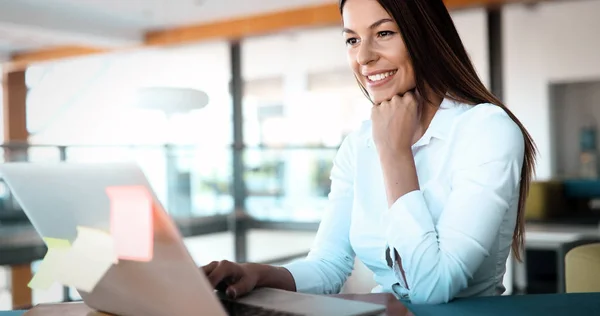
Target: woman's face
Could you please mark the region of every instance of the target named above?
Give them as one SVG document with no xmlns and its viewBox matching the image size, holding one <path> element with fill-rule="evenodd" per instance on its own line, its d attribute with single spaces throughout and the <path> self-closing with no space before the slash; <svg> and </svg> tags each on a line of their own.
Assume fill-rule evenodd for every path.
<svg viewBox="0 0 600 316">
<path fill-rule="evenodd" d="M 395 95 L 401 95 L 415 88 L 415 78 L 412 63 L 397 24 L 387 11 L 375 0 L 347 0 L 343 9 L 344 36 L 346 40 L 348 60 L 355 75 L 371 97 L 372 101 L 376 104 L 389 100 Z"/>
</svg>

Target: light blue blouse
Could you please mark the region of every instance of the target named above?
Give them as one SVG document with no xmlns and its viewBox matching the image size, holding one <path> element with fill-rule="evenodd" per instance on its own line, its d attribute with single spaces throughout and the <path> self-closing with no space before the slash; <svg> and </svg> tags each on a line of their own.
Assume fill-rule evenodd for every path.
<svg viewBox="0 0 600 316">
<path fill-rule="evenodd" d="M 373 291 L 394 293 L 398 298 L 408 298 L 414 303 L 443 303 L 456 297 L 496 295 L 505 291 L 502 282 L 516 221 L 521 170 L 524 157 L 524 137 L 519 128 L 501 108 L 490 104 L 471 106 L 446 99 L 442 103 L 425 134 L 412 147 L 420 188 L 401 197 L 389 209 L 379 159 L 372 137 L 370 120 L 344 140 L 336 156 L 331 174 L 332 183 L 328 207 L 321 222 L 314 244 L 307 258 L 285 265 L 293 276 L 299 292 L 325 294 L 338 293 L 353 269 L 355 255 L 371 270 L 378 285 Z M 387 246 L 399 254 L 405 275 L 405 280 L 395 259 L 391 268 L 386 260 Z"/>
</svg>

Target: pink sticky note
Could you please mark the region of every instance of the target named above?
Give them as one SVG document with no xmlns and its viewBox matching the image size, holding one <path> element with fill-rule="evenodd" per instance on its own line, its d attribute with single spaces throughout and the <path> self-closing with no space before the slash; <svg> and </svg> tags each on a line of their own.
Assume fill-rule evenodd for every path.
<svg viewBox="0 0 600 316">
<path fill-rule="evenodd" d="M 115 243 L 115 249 L 119 259 L 147 262 L 152 260 L 153 252 L 153 218 L 152 214 L 153 206 L 153 200 L 150 194 L 144 186 L 122 186 L 120 187 L 108 187 L 106 191 L 110 200 L 110 231 Z"/>
</svg>

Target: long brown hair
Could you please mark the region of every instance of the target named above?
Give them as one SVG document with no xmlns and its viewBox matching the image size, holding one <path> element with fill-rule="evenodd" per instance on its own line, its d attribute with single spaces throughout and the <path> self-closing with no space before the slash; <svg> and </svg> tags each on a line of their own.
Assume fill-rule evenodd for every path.
<svg viewBox="0 0 600 316">
<path fill-rule="evenodd" d="M 464 47 L 449 13 L 442 0 L 377 0 L 382 7 L 391 15 L 398 25 L 406 47 L 409 53 L 415 73 L 416 89 L 420 91 L 430 91 L 434 94 L 443 97 L 447 96 L 457 101 L 470 104 L 490 103 L 501 107 L 520 128 L 524 138 L 524 160 L 521 175 L 517 220 L 513 235 L 512 250 L 516 258 L 520 261 L 523 244 L 524 224 L 524 210 L 529 188 L 534 172 L 536 149 L 532 138 L 523 125 L 509 109 L 495 96 L 486 88 L 479 78 Z M 346 0 L 340 0 L 340 12 L 342 13 Z"/>
</svg>

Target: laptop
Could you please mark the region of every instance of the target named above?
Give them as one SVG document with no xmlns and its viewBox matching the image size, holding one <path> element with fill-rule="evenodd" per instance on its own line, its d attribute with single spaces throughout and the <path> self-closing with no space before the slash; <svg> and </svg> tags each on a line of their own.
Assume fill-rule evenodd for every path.
<svg viewBox="0 0 600 316">
<path fill-rule="evenodd" d="M 146 187 L 154 201 L 154 254 L 151 262 L 142 262 L 121 260 L 110 268 L 91 293 L 79 290 L 80 296 L 89 307 L 101 312 L 119 315 L 145 315 L 150 316 L 177 315 L 181 316 L 194 315 L 334 315 L 343 316 L 376 315 L 385 310 L 385 306 L 325 296 L 311 295 L 266 288 L 258 289 L 243 297 L 233 300 L 227 299 L 214 290 L 200 268 L 196 266 L 183 241 L 182 235 L 157 198 L 140 167 L 133 162 L 120 163 L 7 163 L 0 165 L 0 176 L 5 181 L 40 236 L 65 239 L 72 241 L 77 237 L 77 225 L 110 231 L 110 204 L 105 188 L 112 186 L 126 186 L 133 185 Z"/>
</svg>

